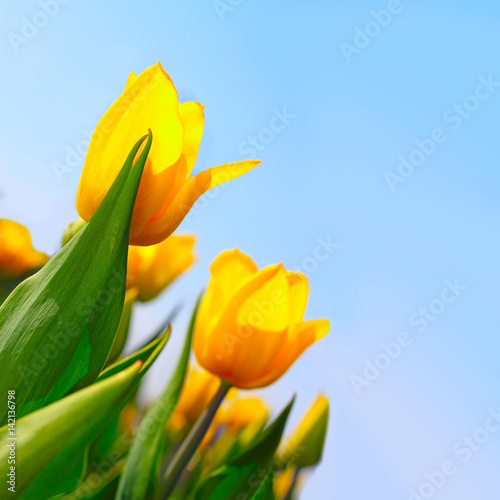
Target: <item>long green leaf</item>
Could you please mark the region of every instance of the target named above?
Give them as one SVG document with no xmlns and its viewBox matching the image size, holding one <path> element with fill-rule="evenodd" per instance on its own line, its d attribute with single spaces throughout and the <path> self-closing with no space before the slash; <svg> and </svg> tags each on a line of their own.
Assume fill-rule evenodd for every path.
<svg viewBox="0 0 500 500">
<path fill-rule="evenodd" d="M 147 345 L 136 352 L 112 365 L 102 372 L 97 379 L 98 382 L 123 370 L 127 367 L 130 366 L 138 360 L 145 362 L 151 358 L 153 352 L 157 352 L 159 354 L 169 339 L 170 338 L 171 328 L 168 326 L 161 336 L 154 339 Z M 155 357 L 151 362 L 154 361 Z"/>
<path fill-rule="evenodd" d="M 155 402 L 149 409 L 143 419 L 130 450 L 124 471 L 120 479 L 116 500 L 144 500 L 149 490 L 154 489 L 158 474 L 161 450 L 167 421 L 175 407 L 184 381 L 189 359 L 195 320 L 201 298 L 201 293 L 194 309 L 181 355 L 175 370 L 167 386 Z"/>
<path fill-rule="evenodd" d="M 44 500 L 52 495 L 65 493 L 74 489 L 78 484 L 86 471 L 87 457 L 92 441 L 87 441 L 80 449 L 74 448 L 70 457 L 63 453 L 56 455 L 36 478 L 23 496 L 22 500 Z M 161 352 L 169 337 L 170 329 L 168 329 L 161 337 L 155 340 L 149 348 L 142 350 L 148 355 L 142 354 L 133 360 L 129 359 L 127 363 L 120 364 L 120 370 L 108 370 L 106 376 L 98 379 L 100 382 L 128 369 L 135 363 L 139 364 L 140 368 L 134 383 L 130 389 L 109 413 L 109 422 L 104 422 L 97 439 L 94 443 L 104 438 L 104 435 L 112 430 L 114 424 L 126 403 L 131 400 L 136 393 L 140 381 Z M 109 468 L 124 454 L 123 450 L 118 457 L 114 457 L 111 461 L 106 459 L 104 464 L 98 464 L 100 468 Z M 59 443 L 55 442 L 51 445 L 57 447 Z"/>
<path fill-rule="evenodd" d="M 97 435 L 113 416 L 117 407 L 136 381 L 141 367 L 140 362 L 109 378 L 75 393 L 18 420 L 13 431 L 13 427 L 5 426 L 0 429 L 0 442 L 5 443 L 16 442 L 16 488 L 10 497 L 14 499 L 19 497 L 35 480 L 40 473 L 57 458 L 69 460 Z M 0 475 L 5 478 L 9 469 L 8 458 L 9 449 L 5 445 L 0 448 Z M 48 491 L 31 491 L 30 500 L 51 498 L 55 493 Z M 53 470 L 52 484 L 57 488 L 57 471 Z"/>
<path fill-rule="evenodd" d="M 94 382 L 105 363 L 113 344 L 124 301 L 128 244 L 132 212 L 143 169 L 153 138 L 149 135 L 147 144 L 133 167 L 133 161 L 144 138 L 135 145 L 109 191 L 88 224 L 36 274 L 21 283 L 9 296 L 0 308 L 0 364 L 2 371 L 0 382 L 0 395 L 13 388 L 16 392 L 18 418 Z M 6 422 L 7 407 L 5 398 L 0 398 L 0 426 Z"/>
</svg>

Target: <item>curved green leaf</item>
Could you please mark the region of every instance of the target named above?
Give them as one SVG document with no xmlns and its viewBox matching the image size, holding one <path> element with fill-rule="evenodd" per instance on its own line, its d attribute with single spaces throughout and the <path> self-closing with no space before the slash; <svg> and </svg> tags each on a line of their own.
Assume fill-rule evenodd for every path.
<svg viewBox="0 0 500 500">
<path fill-rule="evenodd" d="M 38 273 L 24 281 L 12 292 L 0 308 L 0 364 L 3 374 L 0 380 L 0 395 L 11 389 L 16 390 L 18 418 L 94 382 L 105 363 L 113 344 L 124 301 L 128 244 L 132 212 L 144 165 L 153 139 L 149 134 L 147 144 L 133 167 L 133 161 L 145 137 L 135 145 L 109 191 L 91 219 Z M 7 407 L 5 398 L 0 398 L 0 426 L 6 422 Z"/>
<path fill-rule="evenodd" d="M 97 436 L 113 417 L 117 409 L 137 380 L 142 364 L 138 363 L 107 379 L 68 396 L 17 421 L 13 436 L 11 427 L 5 426 L 0 429 L 0 442 L 7 443 L 15 436 L 16 450 L 16 491 L 9 496 L 14 499 L 20 496 L 51 463 L 69 461 Z M 51 467 L 52 483 L 45 481 L 44 488 L 31 489 L 28 498 L 32 500 L 46 500 L 58 493 L 58 472 L 56 468 Z M 1 446 L 0 451 L 0 476 L 5 477 L 9 469 L 7 446 Z"/>
</svg>

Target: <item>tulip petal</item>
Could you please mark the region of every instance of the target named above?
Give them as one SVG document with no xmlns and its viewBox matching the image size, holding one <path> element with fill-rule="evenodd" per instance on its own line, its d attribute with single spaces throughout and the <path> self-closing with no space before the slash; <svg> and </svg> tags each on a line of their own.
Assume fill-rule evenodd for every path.
<svg viewBox="0 0 500 500">
<path fill-rule="evenodd" d="M 244 280 L 237 289 L 233 291 L 230 301 L 226 304 L 222 313 L 213 326 L 208 329 L 206 323 L 197 322 L 194 343 L 194 350 L 200 364 L 213 373 L 229 380 L 235 361 L 236 354 L 241 344 L 249 334 L 246 328 L 239 330 L 236 326 L 236 319 L 240 308 L 247 298 L 270 280 L 280 271 L 281 265 L 275 265 L 263 269 L 252 274 Z"/>
<path fill-rule="evenodd" d="M 209 331 L 217 320 L 224 307 L 238 286 L 258 270 L 257 266 L 251 258 L 237 249 L 222 252 L 211 264 L 210 269 L 212 276 L 206 293 L 201 303 L 197 318 L 197 328 Z M 196 335 L 194 342 L 200 341 L 201 335 Z"/>
<path fill-rule="evenodd" d="M 251 328 L 271 332 L 281 332 L 286 330 L 290 324 L 290 301 L 287 274 L 283 266 L 278 266 L 277 273 L 267 282 L 247 298 L 238 311 L 237 320 L 238 327 L 243 326 L 247 326 Z"/>
<path fill-rule="evenodd" d="M 131 72 L 128 77 L 127 80 L 125 88 L 126 88 L 133 83 L 136 79 L 137 78 L 135 72 Z"/>
<path fill-rule="evenodd" d="M 134 228 L 138 220 L 144 223 L 159 210 L 164 202 L 166 194 L 163 190 L 153 189 L 153 185 L 165 185 L 167 174 L 162 174 L 167 168 L 178 160 L 182 152 L 184 131 L 178 108 L 178 99 L 176 89 L 169 76 L 159 63 L 143 71 L 136 79 L 129 75 L 129 82 L 124 91 L 101 118 L 92 136 L 81 178 L 77 196 L 77 209 L 82 218 L 89 220 L 109 189 L 117 175 L 130 148 L 148 129 L 152 130 L 156 138 L 150 152 L 144 171 L 136 203 L 138 215 L 134 212 L 132 233 L 137 232 Z"/>
<path fill-rule="evenodd" d="M 250 380 L 239 387 L 249 389 L 270 385 L 283 375 L 301 354 L 312 344 L 323 337 L 328 333 L 330 325 L 328 320 L 324 319 L 317 319 L 303 322 L 295 326 L 289 334 L 289 339 L 284 343 L 280 352 L 268 367 L 263 375 L 258 379 Z"/>
<path fill-rule="evenodd" d="M 298 272 L 287 271 L 287 277 L 289 286 L 290 300 L 290 324 L 302 322 L 306 309 L 309 292 L 309 288 L 307 276 Z"/>
<path fill-rule="evenodd" d="M 158 295 L 172 282 L 192 265 L 195 259 L 193 250 L 196 240 L 194 236 L 176 234 L 158 244 L 147 247 L 139 247 L 133 246 L 129 247 L 127 277 L 127 287 L 137 287 L 139 291 L 139 301 L 147 301 L 153 299 Z"/>
<path fill-rule="evenodd" d="M 28 229 L 20 223 L 6 219 L 0 219 L 0 279 L 18 277 L 27 272 L 46 264 L 49 258 L 45 253 L 37 251 L 33 247 L 31 237 Z"/>
<path fill-rule="evenodd" d="M 259 160 L 248 160 L 239 162 L 216 166 L 201 172 L 195 176 L 189 178 L 182 184 L 178 190 L 167 202 L 164 208 L 155 216 L 148 221 L 140 234 L 131 235 L 130 243 L 134 245 L 151 245 L 160 242 L 169 236 L 179 225 L 200 196 L 213 187 L 242 175 L 261 163 Z"/>
<path fill-rule="evenodd" d="M 179 112 L 184 128 L 184 138 L 183 155 L 185 156 L 187 169 L 186 177 L 189 176 L 193 168 L 197 157 L 204 128 L 204 106 L 197 102 L 192 101 L 179 104 Z"/>
</svg>

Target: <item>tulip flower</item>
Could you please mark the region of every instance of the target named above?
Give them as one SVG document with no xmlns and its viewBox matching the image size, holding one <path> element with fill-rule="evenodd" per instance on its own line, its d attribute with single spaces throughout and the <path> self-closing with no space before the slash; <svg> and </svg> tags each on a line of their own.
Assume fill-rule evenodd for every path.
<svg viewBox="0 0 500 500">
<path fill-rule="evenodd" d="M 231 385 L 240 388 L 249 389 L 267 386 L 282 376 L 307 347 L 325 335 L 329 329 L 329 322 L 325 319 L 303 321 L 308 295 L 308 284 L 306 275 L 285 270 L 282 264 L 270 266 L 260 270 L 249 256 L 236 249 L 221 253 L 211 265 L 211 277 L 206 294 L 202 300 L 196 321 L 193 345 L 199 364 Z"/>
<path fill-rule="evenodd" d="M 175 432 L 180 430 L 187 425 L 192 425 L 199 417 L 210 403 L 217 391 L 220 385 L 220 380 L 216 377 L 206 371 L 191 369 L 182 389 L 177 405 L 169 420 L 168 425 L 171 431 Z"/>
<path fill-rule="evenodd" d="M 153 135 L 153 143 L 145 166 L 134 209 L 130 234 L 130 244 L 144 246 L 159 243 L 173 233 L 199 197 L 211 188 L 241 175 L 260 163 L 257 159 L 216 166 L 191 176 L 199 148 L 204 126 L 204 107 L 198 102 L 179 103 L 176 89 L 169 75 L 159 63 L 148 68 L 137 76 L 131 72 L 124 91 L 101 118 L 91 138 L 84 165 L 77 194 L 77 209 L 81 217 L 88 221 L 99 205 L 112 184 L 133 144 L 151 128 Z"/>
<path fill-rule="evenodd" d="M 226 425 L 230 430 L 238 431 L 247 426 L 256 423 L 265 423 L 269 416 L 269 410 L 267 404 L 261 399 L 254 397 L 250 398 L 240 398 L 235 400 L 228 406 L 220 408 L 215 417 L 215 421 L 220 425 Z"/>
<path fill-rule="evenodd" d="M 314 402 L 307 411 L 297 428 L 287 441 L 286 449 L 280 453 L 285 462 L 299 468 L 310 467 L 318 464 L 321 459 L 327 432 L 329 412 L 329 402 L 327 396 L 321 394 Z"/>
<path fill-rule="evenodd" d="M 6 219 L 0 219 L 0 280 L 8 280 L 18 278 L 46 264 L 49 259 L 48 255 L 34 249 L 29 231 L 25 226 L 16 222 Z"/>
<path fill-rule="evenodd" d="M 127 278 L 127 288 L 138 288 L 138 301 L 148 301 L 154 298 L 193 264 L 195 257 L 193 250 L 195 243 L 195 237 L 190 235 L 173 235 L 164 241 L 158 244 L 146 247 L 130 246 L 128 255 Z"/>
</svg>

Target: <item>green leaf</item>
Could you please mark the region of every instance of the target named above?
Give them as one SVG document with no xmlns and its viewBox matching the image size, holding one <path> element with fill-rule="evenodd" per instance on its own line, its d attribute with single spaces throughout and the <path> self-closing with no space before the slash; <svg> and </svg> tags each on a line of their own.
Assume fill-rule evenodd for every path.
<svg viewBox="0 0 500 500">
<path fill-rule="evenodd" d="M 194 309 L 181 355 L 175 370 L 168 384 L 158 398 L 148 410 L 143 419 L 131 447 L 123 474 L 120 479 L 116 500 L 144 500 L 149 490 L 154 489 L 157 480 L 161 458 L 162 445 L 165 433 L 166 423 L 177 403 L 185 377 L 189 359 L 195 320 L 201 298 L 201 293 Z"/>
<path fill-rule="evenodd" d="M 289 404 L 275 420 L 265 429 L 261 435 L 249 448 L 234 459 L 228 464 L 221 467 L 208 476 L 200 485 L 195 496 L 196 500 L 238 500 L 242 498 L 252 499 L 254 495 L 260 494 L 255 499 L 268 499 L 264 494 L 266 490 L 260 482 L 273 470 L 273 458 L 282 436 L 284 428 L 293 404 L 293 399 Z"/>
<path fill-rule="evenodd" d="M 137 290 L 135 289 L 126 291 L 124 303 L 118 328 L 116 334 L 113 345 L 106 362 L 108 366 L 114 363 L 119 357 L 122 352 L 128 337 L 133 308 L 137 295 Z"/>
<path fill-rule="evenodd" d="M 130 153 L 121 171 L 92 218 L 38 273 L 24 281 L 12 292 L 0 308 L 0 365 L 4 374 L 0 380 L 0 395 L 11 389 L 16 390 L 18 418 L 94 382 L 105 363 L 113 344 L 124 301 L 129 233 L 133 208 L 144 165 L 153 139 L 149 134 L 147 144 L 133 167 L 133 161 L 144 139 L 139 140 Z M 6 422 L 7 407 L 5 398 L 0 398 L 0 426 Z"/>
<path fill-rule="evenodd" d="M 152 340 L 149 344 L 127 357 L 116 362 L 101 373 L 97 379 L 98 382 L 108 377 L 121 371 L 126 367 L 130 366 L 138 360 L 140 360 L 146 363 L 143 367 L 143 370 L 147 368 L 156 358 L 170 338 L 171 329 L 169 325 L 166 331 L 164 331 L 162 335 Z M 156 353 L 155 357 L 152 353 Z"/>
<path fill-rule="evenodd" d="M 117 408 L 126 397 L 138 378 L 141 367 L 140 362 L 107 379 L 84 389 L 18 420 L 15 427 L 15 436 L 11 436 L 12 429 L 6 425 L 0 429 L 0 442 L 8 444 L 9 438 L 16 437 L 16 491 L 9 497 L 18 499 L 47 467 L 52 478 L 43 482 L 43 488 L 31 488 L 30 493 L 26 498 L 30 500 L 46 500 L 59 493 L 58 476 L 62 471 L 50 466 L 57 462 L 64 464 L 77 454 L 102 431 L 103 427 L 113 418 Z M 5 477 L 9 469 L 7 446 L 1 446 L 0 451 L 0 476 Z"/>
<path fill-rule="evenodd" d="M 100 500 L 108 497 L 108 493 L 111 493 L 110 490 L 117 485 L 118 478 L 124 467 L 125 460 L 123 459 L 100 472 L 96 471 L 90 474 L 81 482 L 75 490 L 68 494 L 60 497 L 60 500 Z M 114 495 L 110 497 L 114 499 Z"/>
<path fill-rule="evenodd" d="M 273 485 L 274 475 L 274 470 L 270 469 L 267 474 L 264 478 L 255 492 L 252 496 L 250 500 L 275 500 Z"/>
<path fill-rule="evenodd" d="M 63 453 L 57 455 L 47 465 L 30 486 L 22 498 L 28 500 L 35 500 L 39 498 L 44 500 L 51 495 L 47 494 L 64 493 L 72 490 L 78 485 L 86 470 L 90 446 L 94 440 L 90 439 L 79 451 L 75 448 L 69 458 Z M 133 361 L 140 366 L 135 382 L 129 390 L 110 412 L 109 421 L 104 421 L 99 433 L 98 440 L 105 439 L 102 435 L 110 432 L 127 402 L 131 400 L 136 392 L 141 380 L 158 356 L 165 345 L 169 337 L 170 330 L 167 330 L 161 337 L 152 342 L 152 346 L 146 350 L 148 357 L 142 355 Z M 127 449 L 111 451 L 105 462 L 91 465 L 99 469 L 111 467 L 119 458 L 120 460 Z M 116 372 L 108 371 L 106 376 L 98 381 L 105 380 L 132 367 L 134 363 L 130 362 L 121 364 L 121 370 Z M 51 445 L 56 447 L 60 444 L 56 442 Z M 41 491 L 41 497 L 37 496 Z"/>
</svg>

